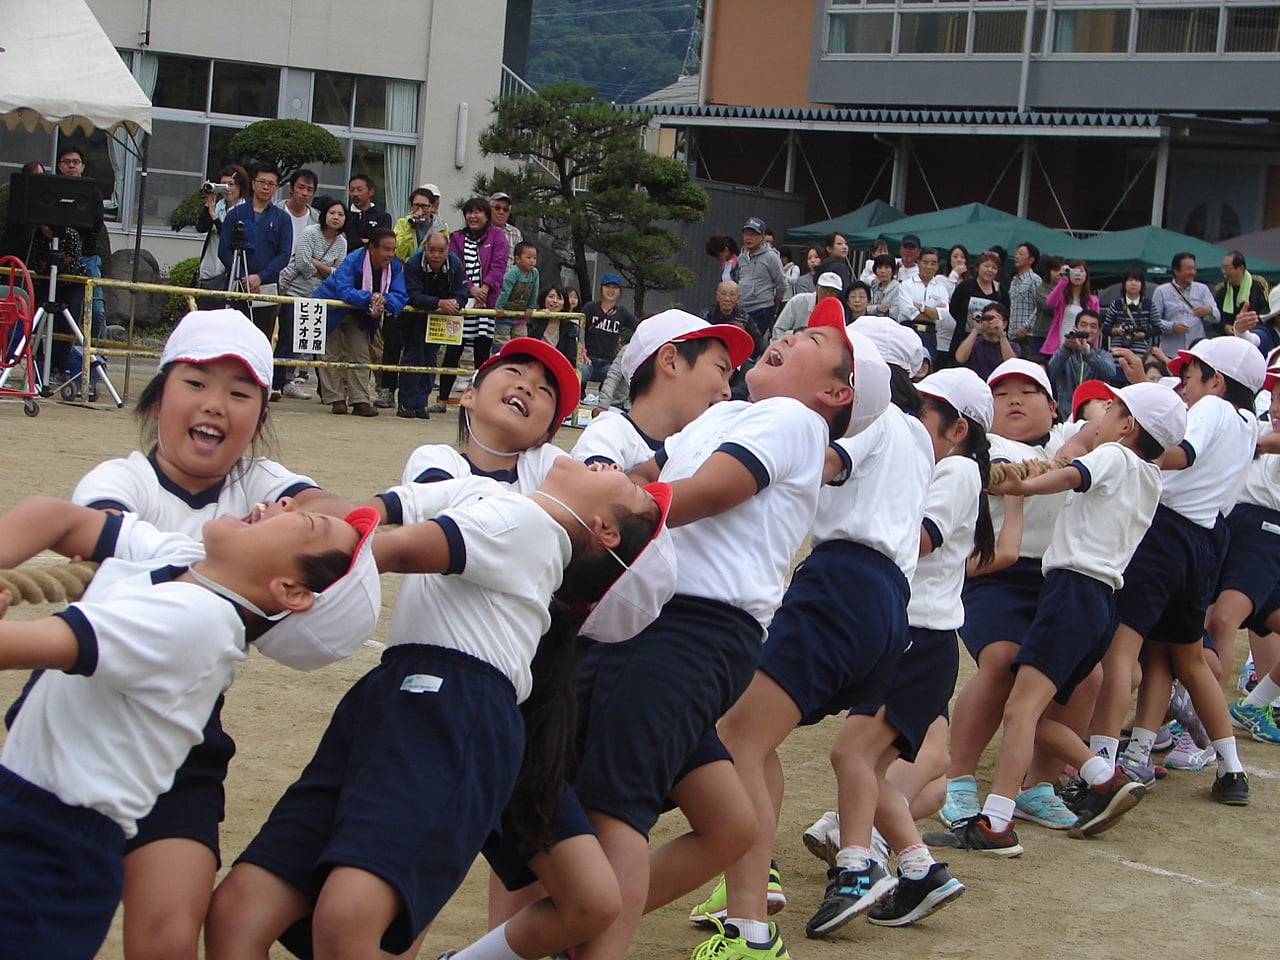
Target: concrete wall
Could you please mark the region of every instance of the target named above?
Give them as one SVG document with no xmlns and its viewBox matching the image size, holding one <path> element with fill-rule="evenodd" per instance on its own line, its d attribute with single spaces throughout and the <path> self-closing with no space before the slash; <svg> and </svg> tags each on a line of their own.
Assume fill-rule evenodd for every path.
<svg viewBox="0 0 1280 960">
<path fill-rule="evenodd" d="M 713 0 L 710 30 L 712 47 L 707 68 L 707 102 L 717 104 L 750 104 L 758 106 L 809 106 L 808 85 L 814 27 L 815 6 L 812 0 L 784 3 L 773 0 Z"/>
</svg>

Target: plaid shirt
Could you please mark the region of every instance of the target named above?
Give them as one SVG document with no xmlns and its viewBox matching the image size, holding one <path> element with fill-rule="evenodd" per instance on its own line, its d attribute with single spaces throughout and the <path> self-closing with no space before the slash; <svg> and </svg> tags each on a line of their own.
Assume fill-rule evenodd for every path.
<svg viewBox="0 0 1280 960">
<path fill-rule="evenodd" d="M 1035 323 L 1038 308 L 1035 294 L 1043 280 L 1031 269 L 1024 274 L 1015 274 L 1009 285 L 1010 314 L 1009 335 L 1014 337 L 1021 329 L 1030 329 Z"/>
</svg>

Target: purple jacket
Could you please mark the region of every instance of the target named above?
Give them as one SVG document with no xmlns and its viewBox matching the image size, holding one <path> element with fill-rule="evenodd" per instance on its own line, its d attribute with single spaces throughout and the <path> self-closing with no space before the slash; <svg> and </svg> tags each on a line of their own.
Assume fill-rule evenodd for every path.
<svg viewBox="0 0 1280 960">
<path fill-rule="evenodd" d="M 500 293 L 506 269 L 509 246 L 505 232 L 499 228 L 490 226 L 480 241 L 479 251 L 481 270 L 481 282 L 489 287 L 487 302 L 477 305 L 485 308 L 492 307 Z M 464 276 L 466 262 L 463 230 L 451 231 L 449 238 L 449 249 L 455 253 L 464 266 Z"/>
</svg>

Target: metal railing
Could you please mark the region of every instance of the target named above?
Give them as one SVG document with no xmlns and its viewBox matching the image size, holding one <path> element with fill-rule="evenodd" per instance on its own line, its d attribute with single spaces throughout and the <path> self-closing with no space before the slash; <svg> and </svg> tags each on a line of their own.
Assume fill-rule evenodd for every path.
<svg viewBox="0 0 1280 960">
<path fill-rule="evenodd" d="M 502 68 L 499 91 L 500 97 L 524 94 L 538 96 L 538 92 L 521 77 L 504 64 Z M 558 181 L 560 172 L 539 157 L 531 154 L 526 156 L 526 162 L 542 171 L 547 176 Z M 580 176 L 573 180 L 572 185 L 575 192 L 585 192 L 587 188 L 587 176 Z M 541 142 L 539 137 L 534 143 Z"/>
</svg>

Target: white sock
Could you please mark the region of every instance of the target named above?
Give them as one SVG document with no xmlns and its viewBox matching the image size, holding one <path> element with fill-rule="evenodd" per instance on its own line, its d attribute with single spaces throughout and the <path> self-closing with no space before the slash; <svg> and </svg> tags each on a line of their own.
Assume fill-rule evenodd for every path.
<svg viewBox="0 0 1280 960">
<path fill-rule="evenodd" d="M 525 960 L 513 951 L 507 941 L 505 930 L 507 923 L 503 924 L 489 931 L 474 943 L 458 951 L 454 956 L 469 960 Z"/>
<path fill-rule="evenodd" d="M 1275 703 L 1280 696 L 1280 686 L 1267 674 L 1260 678 L 1253 691 L 1249 692 L 1244 701 L 1246 705 L 1260 707 Z"/>
<path fill-rule="evenodd" d="M 934 862 L 928 847 L 921 842 L 907 847 L 898 853 L 898 863 L 903 876 L 912 880 L 923 880 Z"/>
<path fill-rule="evenodd" d="M 988 819 L 993 830 L 999 832 L 1008 829 L 1012 820 L 1016 805 L 1014 799 L 1002 797 L 991 793 L 985 802 L 982 812 Z"/>
<path fill-rule="evenodd" d="M 1090 750 L 1094 755 L 1114 764 L 1119 754 L 1119 739 L 1100 735 L 1091 735 L 1089 742 Z"/>
<path fill-rule="evenodd" d="M 726 918 L 725 925 L 732 925 L 739 931 L 739 935 L 749 943 L 763 944 L 769 942 L 769 922 L 743 918 Z"/>
<path fill-rule="evenodd" d="M 1093 756 L 1080 769 L 1080 775 L 1092 786 L 1099 786 L 1105 783 L 1113 777 L 1115 772 L 1114 762 L 1102 756 Z"/>
<path fill-rule="evenodd" d="M 1212 745 L 1215 750 L 1217 759 L 1217 774 L 1245 772 L 1238 756 L 1236 738 L 1232 736 L 1213 741 Z"/>
<path fill-rule="evenodd" d="M 1138 762 L 1144 764 L 1150 762 L 1152 751 L 1157 732 L 1143 728 L 1134 727 L 1131 733 L 1130 742 L 1125 751 L 1125 755 Z"/>
<path fill-rule="evenodd" d="M 872 855 L 872 851 L 868 847 L 852 845 L 840 848 L 836 856 L 836 865 L 842 869 L 851 870 L 866 870 L 869 866 Z"/>
</svg>

